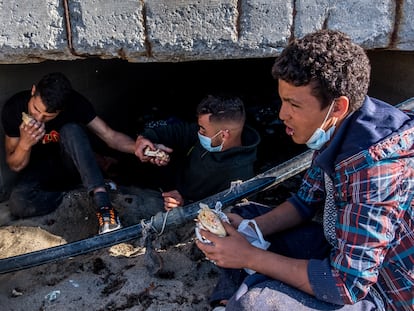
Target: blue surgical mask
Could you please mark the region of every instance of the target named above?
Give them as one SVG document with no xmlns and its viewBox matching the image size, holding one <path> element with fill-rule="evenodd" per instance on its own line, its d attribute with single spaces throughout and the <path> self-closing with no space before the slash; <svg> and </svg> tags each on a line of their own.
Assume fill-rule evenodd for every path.
<svg viewBox="0 0 414 311">
<path fill-rule="evenodd" d="M 335 127 L 336 121 L 336 119 L 334 125 L 332 126 L 326 131 L 322 129 L 333 107 L 334 103 L 333 101 L 321 126 L 315 130 L 315 131 L 306 143 L 307 146 L 311 149 L 316 150 L 320 150 L 331 138 L 335 130 L 336 126 Z"/>
<path fill-rule="evenodd" d="M 210 152 L 219 152 L 221 151 L 223 147 L 223 143 L 217 146 L 213 147 L 211 144 L 211 140 L 215 137 L 221 133 L 221 130 L 212 137 L 211 138 L 203 135 L 198 132 L 198 136 L 201 144 L 203 148 Z"/>
</svg>

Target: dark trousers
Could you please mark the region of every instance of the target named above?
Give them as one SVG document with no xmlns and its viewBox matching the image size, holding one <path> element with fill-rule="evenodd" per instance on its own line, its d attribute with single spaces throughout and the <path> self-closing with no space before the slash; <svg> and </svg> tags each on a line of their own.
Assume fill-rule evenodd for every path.
<svg viewBox="0 0 414 311">
<path fill-rule="evenodd" d="M 63 197 L 64 192 L 72 189 L 81 183 L 89 192 L 96 188 L 104 185 L 104 179 L 101 171 L 98 165 L 93 151 L 85 130 L 80 124 L 68 123 L 61 128 L 60 133 L 60 153 L 45 157 L 32 162 L 28 166 L 20 175 L 16 185 L 12 190 L 9 200 L 11 214 L 16 217 L 21 218 L 43 215 L 49 213 L 58 207 Z"/>
</svg>

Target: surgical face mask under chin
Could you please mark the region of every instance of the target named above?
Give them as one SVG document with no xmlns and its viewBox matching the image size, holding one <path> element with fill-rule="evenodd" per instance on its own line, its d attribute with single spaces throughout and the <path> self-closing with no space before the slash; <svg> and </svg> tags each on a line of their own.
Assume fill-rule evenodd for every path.
<svg viewBox="0 0 414 311">
<path fill-rule="evenodd" d="M 333 107 L 334 103 L 333 101 L 322 124 L 319 128 L 317 128 L 313 134 L 306 143 L 307 146 L 311 149 L 316 150 L 320 150 L 331 138 L 335 130 L 336 126 L 335 127 L 336 122 L 326 131 L 322 129 L 323 126 L 328 118 L 329 115 Z"/>
<path fill-rule="evenodd" d="M 216 137 L 220 132 L 221 134 L 221 130 L 212 137 L 211 138 L 206 136 L 202 135 L 198 132 L 198 136 L 201 144 L 203 148 L 210 152 L 219 152 L 221 151 L 223 147 L 223 143 L 217 146 L 213 147 L 211 144 L 212 138 Z"/>
</svg>

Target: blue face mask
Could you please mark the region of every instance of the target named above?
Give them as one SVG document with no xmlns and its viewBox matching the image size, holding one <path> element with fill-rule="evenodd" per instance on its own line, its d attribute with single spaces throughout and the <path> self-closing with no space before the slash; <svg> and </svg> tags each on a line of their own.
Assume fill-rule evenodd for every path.
<svg viewBox="0 0 414 311">
<path fill-rule="evenodd" d="M 219 152 L 221 151 L 223 147 L 223 143 L 220 145 L 213 147 L 211 144 L 211 139 L 215 137 L 221 133 L 221 129 L 220 131 L 210 138 L 206 136 L 202 135 L 198 132 L 198 136 L 201 144 L 203 148 L 210 152 Z"/>
<path fill-rule="evenodd" d="M 326 131 L 322 129 L 323 126 L 328 118 L 329 115 L 332 109 L 334 103 L 333 101 L 322 124 L 319 128 L 317 128 L 313 134 L 306 143 L 307 146 L 311 149 L 316 150 L 320 150 L 331 138 L 335 130 L 336 126 L 335 127 L 336 121 L 336 119 L 334 125 L 331 127 Z"/>
<path fill-rule="evenodd" d="M 311 137 L 306 143 L 307 146 L 311 149 L 316 150 L 320 150 L 324 144 L 330 140 L 335 129 L 335 125 L 334 125 L 326 131 L 320 128 L 317 128 Z"/>
</svg>

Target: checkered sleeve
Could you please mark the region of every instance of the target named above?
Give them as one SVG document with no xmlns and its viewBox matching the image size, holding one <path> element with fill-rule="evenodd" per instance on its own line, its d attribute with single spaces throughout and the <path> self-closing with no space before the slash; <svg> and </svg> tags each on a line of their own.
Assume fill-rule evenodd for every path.
<svg viewBox="0 0 414 311">
<path fill-rule="evenodd" d="M 336 226 L 337 244 L 331 255 L 332 273 L 341 296 L 346 304 L 355 302 L 366 296 L 371 286 L 378 282 L 379 273 L 389 273 L 388 269 L 382 264 L 390 261 L 385 259 L 396 242 L 396 235 L 401 225 L 404 209 L 407 204 L 410 191 L 404 178 L 404 168 L 399 161 L 387 161 L 377 162 L 370 167 L 342 175 L 342 179 L 346 179 L 340 186 L 339 192 L 338 217 Z M 395 279 L 389 274 L 390 282 L 395 282 L 394 288 L 401 288 L 405 285 L 397 283 L 405 281 Z M 339 175 L 345 172 L 339 170 Z"/>
<path fill-rule="evenodd" d="M 323 173 L 320 168 L 315 166 L 311 166 L 307 171 L 304 176 L 300 187 L 297 193 L 287 200 L 292 203 L 304 219 L 308 219 L 312 218 L 315 214 L 317 210 L 323 207 L 325 198 L 325 193 L 323 179 Z"/>
</svg>

